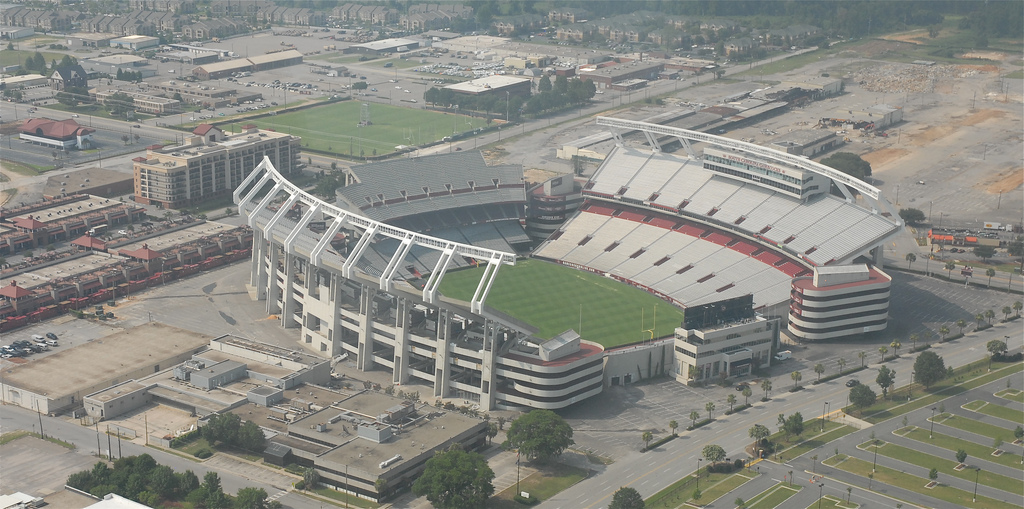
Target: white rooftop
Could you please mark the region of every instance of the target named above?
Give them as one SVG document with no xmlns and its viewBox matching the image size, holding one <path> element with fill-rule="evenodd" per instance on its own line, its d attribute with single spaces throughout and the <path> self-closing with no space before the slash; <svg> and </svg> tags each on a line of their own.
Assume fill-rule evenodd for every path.
<svg viewBox="0 0 1024 509">
<path fill-rule="evenodd" d="M 530 81 L 529 79 L 503 75 L 496 75 L 476 79 L 465 82 L 450 85 L 445 88 L 457 91 L 471 93 L 481 93 L 489 90 L 498 89 Z"/>
</svg>

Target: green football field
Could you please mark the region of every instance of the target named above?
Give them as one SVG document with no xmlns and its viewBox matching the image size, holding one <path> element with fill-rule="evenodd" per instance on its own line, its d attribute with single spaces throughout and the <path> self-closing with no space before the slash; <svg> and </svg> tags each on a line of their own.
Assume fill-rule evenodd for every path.
<svg viewBox="0 0 1024 509">
<path fill-rule="evenodd" d="M 486 301 L 486 305 L 539 328 L 538 337 L 548 339 L 570 328 L 579 331 L 582 316 L 582 338 L 609 347 L 638 342 L 651 337 L 650 329 L 654 328 L 654 338 L 672 335 L 683 319 L 683 311 L 659 298 L 641 290 L 599 275 L 537 260 L 520 259 L 514 267 L 502 266 Z M 467 301 L 471 299 L 481 276 L 482 268 L 461 270 L 448 273 L 443 280 L 440 288 L 441 294 Z"/>
<path fill-rule="evenodd" d="M 302 137 L 302 146 L 335 153 L 358 156 L 381 155 L 394 152 L 397 145 L 420 145 L 440 140 L 456 131 L 460 133 L 487 125 L 484 119 L 411 108 L 374 103 L 368 103 L 371 126 L 359 126 L 362 102 L 357 101 L 345 101 L 326 104 L 298 111 L 260 118 L 257 123 L 262 130 L 268 128 Z"/>
</svg>

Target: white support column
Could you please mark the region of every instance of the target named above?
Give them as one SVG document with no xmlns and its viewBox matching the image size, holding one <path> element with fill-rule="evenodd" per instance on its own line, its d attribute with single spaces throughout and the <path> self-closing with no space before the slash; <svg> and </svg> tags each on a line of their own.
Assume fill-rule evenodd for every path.
<svg viewBox="0 0 1024 509">
<path fill-rule="evenodd" d="M 360 325 L 358 345 L 357 364 L 357 368 L 363 371 L 368 371 L 373 369 L 375 363 L 372 357 L 373 347 L 373 302 L 376 292 L 375 288 L 366 285 L 362 285 L 360 294 L 359 311 Z"/>
<path fill-rule="evenodd" d="M 356 263 L 361 258 L 362 254 L 369 245 L 373 237 L 376 233 L 377 225 L 375 224 L 364 231 L 362 236 L 345 261 L 342 268 L 342 275 L 347 279 L 352 279 L 352 271 Z"/>
<path fill-rule="evenodd" d="M 299 198 L 299 194 L 293 194 L 286 201 L 265 226 L 263 229 L 268 238 L 273 238 L 273 231 L 278 222 L 284 217 Z"/>
<path fill-rule="evenodd" d="M 501 264 L 501 257 L 492 257 L 485 269 L 471 302 L 471 311 L 474 313 L 481 313 L 488 294 L 496 277 Z"/>
<path fill-rule="evenodd" d="M 293 316 L 295 307 L 294 287 L 293 284 L 295 277 L 295 265 L 299 258 L 285 250 L 284 259 L 284 278 L 282 296 L 282 307 L 280 315 L 280 323 L 283 328 L 289 328 L 294 327 L 295 321 Z"/>
<path fill-rule="evenodd" d="M 280 308 L 277 303 L 280 296 L 281 289 L 279 285 L 278 276 L 278 263 L 280 259 L 280 253 L 279 249 L 271 244 L 270 246 L 268 274 L 267 295 L 267 313 L 272 315 L 280 312 Z"/>
<path fill-rule="evenodd" d="M 399 247 L 395 252 L 379 279 L 379 284 L 381 291 L 389 292 L 392 288 L 392 281 L 394 274 L 397 270 L 413 245 L 413 236 L 410 234 L 404 239 Z"/>
<path fill-rule="evenodd" d="M 428 279 L 422 291 L 424 300 L 429 303 L 434 304 L 436 300 L 437 292 L 438 287 L 446 272 L 453 257 L 454 251 L 454 247 L 448 244 L 444 249 Z"/>
<path fill-rule="evenodd" d="M 250 286 L 255 287 L 257 296 L 263 295 L 263 290 L 257 286 L 261 280 L 261 276 L 264 271 L 263 257 L 265 256 L 265 242 L 261 231 L 256 228 L 253 233 L 250 268 Z"/>
<path fill-rule="evenodd" d="M 313 218 L 320 214 L 322 204 L 318 202 L 313 207 L 309 208 L 292 231 L 287 237 L 283 243 L 284 247 L 287 252 L 292 252 L 294 243 L 299 234 L 305 229 Z"/>
<path fill-rule="evenodd" d="M 243 202 L 248 203 L 251 196 L 255 191 L 251 190 L 247 194 L 245 200 L 241 199 L 241 194 L 243 189 L 259 175 L 262 174 L 261 183 L 253 189 L 259 189 L 273 173 L 267 169 L 268 164 L 272 170 L 273 166 L 265 155 L 263 160 L 253 169 L 234 190 L 232 194 L 233 201 L 240 206 Z"/>
<path fill-rule="evenodd" d="M 690 142 L 687 138 L 681 137 L 676 137 L 685 151 L 691 159 L 699 159 Z"/>
<path fill-rule="evenodd" d="M 239 210 L 239 214 L 246 216 L 248 215 L 247 206 L 252 205 L 252 200 L 261 188 L 262 189 L 271 178 L 271 174 L 269 172 L 264 174 L 258 183 L 246 194 L 244 198 L 234 200 L 238 204 Z M 244 183 L 243 186 L 236 189 L 235 193 L 238 194 L 244 186 Z M 254 171 L 250 176 L 255 175 Z"/>
<path fill-rule="evenodd" d="M 322 258 L 323 253 L 330 244 L 342 225 L 347 214 L 344 214 L 336 218 L 311 252 L 310 259 L 311 264 L 319 266 Z"/>
<path fill-rule="evenodd" d="M 496 375 L 495 370 L 496 365 L 497 353 L 500 347 L 499 328 L 497 322 L 487 319 L 484 324 L 484 346 L 482 352 L 481 387 L 480 402 L 481 410 L 486 411 L 493 410 L 496 401 L 495 394 Z"/>
<path fill-rule="evenodd" d="M 284 182 L 278 182 L 253 210 L 255 212 L 265 210 L 277 194 L 284 186 Z M 254 229 L 258 228 L 257 227 L 254 214 L 250 214 L 247 218 L 248 225 Z"/>
<path fill-rule="evenodd" d="M 403 384 L 407 383 L 409 378 L 410 334 L 409 326 L 410 320 L 410 303 L 406 298 L 398 297 L 395 312 L 395 327 L 396 331 L 395 344 L 393 363 L 394 367 L 393 374 L 393 383 L 398 384 Z"/>
<path fill-rule="evenodd" d="M 661 147 L 656 138 L 653 134 L 648 131 L 643 131 L 644 134 L 649 144 L 654 152 L 661 152 Z"/>
<path fill-rule="evenodd" d="M 448 395 L 448 387 L 450 376 L 450 352 L 449 341 L 451 314 L 449 310 L 439 307 L 437 321 L 437 340 L 435 358 L 434 398 L 442 398 Z"/>
</svg>

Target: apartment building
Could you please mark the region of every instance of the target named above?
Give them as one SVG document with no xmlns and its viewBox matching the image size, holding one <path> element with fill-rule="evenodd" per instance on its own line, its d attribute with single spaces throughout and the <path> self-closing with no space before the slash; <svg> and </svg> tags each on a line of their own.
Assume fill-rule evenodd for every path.
<svg viewBox="0 0 1024 509">
<path fill-rule="evenodd" d="M 136 201 L 145 204 L 158 204 L 166 208 L 186 207 L 210 198 L 227 195 L 267 156 L 284 175 L 300 170 L 300 138 L 283 133 L 259 130 L 255 125 L 244 125 L 241 133 L 229 135 L 217 127 L 204 123 L 193 131 L 193 136 L 180 145 L 166 147 L 157 145 L 147 148 L 147 156 L 134 159 L 134 184 Z"/>
</svg>

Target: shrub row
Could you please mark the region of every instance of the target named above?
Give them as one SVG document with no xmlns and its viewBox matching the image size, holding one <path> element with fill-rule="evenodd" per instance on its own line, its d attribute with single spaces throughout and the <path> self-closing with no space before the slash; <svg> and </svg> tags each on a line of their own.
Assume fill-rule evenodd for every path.
<svg viewBox="0 0 1024 509">
<path fill-rule="evenodd" d="M 177 437 L 173 438 L 170 442 L 171 448 L 179 448 L 184 446 L 196 440 L 201 437 L 201 430 L 198 428 L 194 430 L 183 434 Z"/>
<path fill-rule="evenodd" d="M 529 506 L 535 505 L 541 501 L 531 493 L 529 498 L 523 497 L 518 493 L 513 496 L 513 498 L 517 503 Z"/>
<path fill-rule="evenodd" d="M 931 344 L 922 344 L 924 345 L 917 346 L 917 347 L 910 350 L 910 353 L 915 353 L 923 351 L 931 348 Z"/>
<path fill-rule="evenodd" d="M 646 452 L 654 449 L 678 437 L 676 434 L 672 434 L 664 437 L 657 441 L 652 443 L 648 446 L 641 449 L 641 452 Z"/>
<path fill-rule="evenodd" d="M 946 338 L 941 340 L 940 343 L 950 342 L 951 341 L 959 339 L 965 336 L 962 333 L 958 333 L 947 337 Z"/>
<path fill-rule="evenodd" d="M 724 413 L 727 415 L 730 415 L 741 411 L 751 407 L 751 405 L 749 404 L 746 404 L 738 406 L 734 407 L 732 410 L 728 410 Z"/>
<path fill-rule="evenodd" d="M 200 459 L 205 459 L 211 457 L 214 453 L 208 448 L 203 448 L 196 451 L 193 455 Z"/>
<path fill-rule="evenodd" d="M 815 385 L 837 379 L 838 378 L 858 372 L 867 368 L 864 366 L 859 366 L 857 367 L 824 377 L 818 380 L 813 381 L 812 384 Z"/>
<path fill-rule="evenodd" d="M 797 392 L 802 390 L 805 388 L 802 386 L 796 386 L 794 387 L 789 389 L 789 392 Z"/>
<path fill-rule="evenodd" d="M 720 473 L 727 474 L 741 469 L 746 465 L 742 459 L 737 459 L 732 462 L 727 461 L 719 463 L 714 463 L 705 468 L 709 473 Z"/>
<path fill-rule="evenodd" d="M 705 419 L 700 421 L 699 421 L 695 424 L 687 428 L 688 432 L 699 428 L 714 422 L 714 419 Z"/>
</svg>

